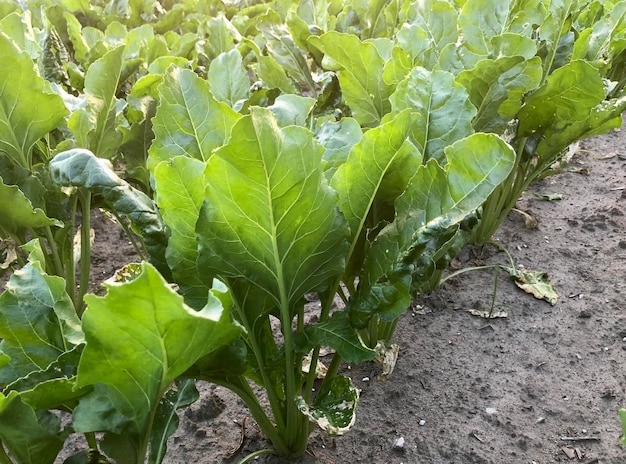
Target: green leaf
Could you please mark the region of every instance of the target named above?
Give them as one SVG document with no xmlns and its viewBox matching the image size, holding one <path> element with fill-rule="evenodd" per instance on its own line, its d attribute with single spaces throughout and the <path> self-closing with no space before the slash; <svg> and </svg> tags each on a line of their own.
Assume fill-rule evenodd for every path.
<svg viewBox="0 0 626 464">
<path fill-rule="evenodd" d="M 159 88 L 160 102 L 156 115 L 153 119 L 153 128 L 155 139 L 150 149 L 150 156 L 147 167 L 152 171 L 159 162 L 181 155 L 192 157 L 204 161 L 208 160 L 214 149 L 222 145 L 228 136 L 233 125 L 240 116 L 225 104 L 216 100 L 211 94 L 208 83 L 191 71 L 178 68 L 170 68 Z"/>
<path fill-rule="evenodd" d="M 458 14 L 453 5 L 446 1 L 438 0 L 427 0 L 418 2 L 412 2 L 407 12 L 409 23 L 404 24 L 398 33 L 398 42 L 401 47 L 410 53 L 413 59 L 419 61 L 419 65 L 432 70 L 438 61 L 439 52 L 449 44 L 456 43 L 458 38 L 457 22 Z"/>
<path fill-rule="evenodd" d="M 40 265 L 30 263 L 13 274 L 6 286 L 6 290 L 0 297 L 0 351 L 12 358 L 10 362 L 0 368 L 0 383 L 9 383 L 34 371 L 44 370 L 62 354 L 83 341 L 80 325 L 70 298 L 66 293 L 64 280 L 56 276 L 50 276 L 42 272 Z"/>
<path fill-rule="evenodd" d="M 277 121 L 278 125 L 282 127 L 292 125 L 304 126 L 311 111 L 316 102 L 315 99 L 291 94 L 277 96 L 273 104 L 267 107 L 274 115 Z"/>
<path fill-rule="evenodd" d="M 550 74 L 553 69 L 560 65 L 558 62 L 558 50 L 562 40 L 570 31 L 572 19 L 572 13 L 575 12 L 578 6 L 578 0 L 552 0 L 547 8 L 542 7 L 546 12 L 545 20 L 536 24 L 540 24 L 539 31 L 539 40 L 541 45 L 539 49 L 539 55 L 542 59 L 544 64 L 544 79 Z"/>
<path fill-rule="evenodd" d="M 39 77 L 33 66 L 32 60 L 27 53 L 19 51 L 15 44 L 5 35 L 0 32 L 0 61 L 9 72 L 0 73 L 0 87 L 3 91 L 0 95 L 0 155 L 5 154 L 22 167 L 30 170 L 32 163 L 32 149 L 37 141 L 62 124 L 67 111 L 61 98 L 50 90 L 48 83 Z"/>
<path fill-rule="evenodd" d="M 224 102 L 232 108 L 237 101 L 245 99 L 249 96 L 250 83 L 247 72 L 243 65 L 243 61 L 240 52 L 234 49 L 221 54 L 211 62 L 208 70 L 207 79 L 210 85 L 211 92 L 218 101 Z"/>
<path fill-rule="evenodd" d="M 119 46 L 109 52 L 89 66 L 85 76 L 86 107 L 80 109 L 72 114 L 68 123 L 69 127 L 73 133 L 79 147 L 89 149 L 100 157 L 110 159 L 116 154 L 122 142 L 122 135 L 117 129 L 120 116 L 116 94 L 121 81 L 124 62 L 124 46 Z"/>
<path fill-rule="evenodd" d="M 411 132 L 411 140 L 424 155 L 424 160 L 435 159 L 441 163 L 445 163 L 444 148 L 474 132 L 471 122 L 478 111 L 470 101 L 467 91 L 461 84 L 454 82 L 454 76 L 446 71 L 437 71 L 431 72 L 421 67 L 416 67 L 405 80 L 399 84 L 390 99 L 393 111 L 397 113 L 408 108 L 418 114 L 418 119 Z"/>
<path fill-rule="evenodd" d="M 282 23 L 275 13 L 271 12 L 259 20 L 257 27 L 262 34 L 266 41 L 266 47 L 269 55 L 273 57 L 279 65 L 283 67 L 289 76 L 293 78 L 296 83 L 306 86 L 311 91 L 315 94 L 315 86 L 308 63 L 302 50 L 298 48 L 287 26 Z"/>
<path fill-rule="evenodd" d="M 447 175 L 442 178 L 440 173 L 422 179 L 414 178 L 407 192 L 401 196 L 398 206 L 401 214 L 416 209 L 424 211 L 424 224 L 437 217 L 444 215 L 456 221 L 462 220 L 470 212 L 478 208 L 495 188 L 508 176 L 514 166 L 515 152 L 509 145 L 495 134 L 481 134 L 472 135 L 447 147 L 445 151 L 447 162 L 445 170 Z"/>
<path fill-rule="evenodd" d="M 23 402 L 28 404 L 36 410 L 64 409 L 71 410 L 79 398 L 88 393 L 89 389 L 75 389 L 75 378 L 79 360 L 84 345 L 81 344 L 66 352 L 44 369 L 32 372 L 8 385 L 6 391 L 14 390 L 19 391 Z"/>
<path fill-rule="evenodd" d="M 413 288 L 430 279 L 430 275 L 420 275 L 424 267 L 432 269 L 435 264 L 428 261 L 441 254 L 443 246 L 460 248 L 454 241 L 458 228 L 468 216 L 481 205 L 499 184 L 507 178 L 514 165 L 515 151 L 495 134 L 475 134 L 451 145 L 445 152 L 447 162 L 444 169 L 434 159 L 420 167 L 405 191 L 395 202 L 396 218 L 380 232 L 374 241 L 365 264 L 361 283 L 364 288 L 370 288 L 391 271 L 389 276 L 393 280 L 401 280 L 407 269 L 411 270 L 414 279 Z M 420 255 L 430 246 L 425 264 Z"/>
<path fill-rule="evenodd" d="M 551 128 L 545 133 L 543 138 L 538 145 L 536 150 L 539 155 L 544 156 L 553 156 L 560 153 L 573 143 L 579 140 L 606 133 L 613 129 L 619 129 L 622 125 L 622 115 L 626 109 L 626 95 L 616 99 L 604 101 L 595 107 L 581 120 Z"/>
<path fill-rule="evenodd" d="M 341 357 L 345 361 L 349 363 L 359 364 L 365 361 L 373 359 L 377 353 L 373 350 L 365 346 L 358 333 L 355 328 L 351 325 L 346 311 L 340 311 L 334 313 L 330 318 L 322 322 L 308 326 L 304 330 L 304 337 L 302 344 L 299 348 L 304 354 L 317 346 L 325 346 L 333 348 Z"/>
<path fill-rule="evenodd" d="M 487 59 L 478 62 L 474 68 L 460 73 L 457 77 L 457 81 L 465 86 L 469 94 L 471 102 L 479 110 L 473 121 L 474 130 L 481 132 L 503 133 L 508 124 L 516 115 L 522 105 L 525 94 L 535 88 L 540 84 L 542 76 L 542 69 L 541 60 L 537 57 L 528 61 L 519 55 L 514 57 L 505 57 L 495 60 Z"/>
<path fill-rule="evenodd" d="M 583 59 L 591 62 L 602 59 L 614 61 L 614 58 L 626 48 L 626 43 L 624 43 L 624 23 L 626 16 L 626 3 L 622 1 L 616 4 L 610 12 L 597 21 L 593 22 L 590 27 L 581 32 L 574 44 L 572 59 Z"/>
<path fill-rule="evenodd" d="M 55 156 L 49 164 L 51 178 L 57 185 L 83 187 L 95 194 L 101 195 L 108 209 L 128 217 L 134 227 L 140 231 L 152 260 L 163 274 L 169 274 L 169 269 L 165 263 L 165 250 L 168 238 L 168 232 L 155 203 L 146 195 L 133 187 L 114 173 L 110 161 L 96 157 L 90 151 L 82 149 L 74 149 L 62 152 Z"/>
<path fill-rule="evenodd" d="M 196 240 L 195 226 L 200 214 L 200 208 L 204 200 L 205 183 L 204 176 L 205 163 L 199 160 L 183 156 L 178 156 L 167 161 L 161 162 L 154 171 L 154 176 L 156 199 L 164 221 L 170 231 L 170 235 L 165 256 L 175 281 L 180 287 L 181 292 L 186 299 L 187 304 L 195 308 L 200 308 L 205 304 L 208 293 L 208 289 L 200 278 L 196 265 L 198 254 L 198 246 Z"/>
<path fill-rule="evenodd" d="M 506 57 L 523 57 L 527 60 L 531 60 L 537 55 L 537 44 L 533 39 L 512 33 L 504 33 L 504 34 L 493 37 L 491 41 L 491 44 L 493 48 L 491 57 L 496 59 Z"/>
<path fill-rule="evenodd" d="M 148 463 L 153 464 L 159 464 L 163 461 L 167 448 L 167 439 L 177 430 L 179 423 L 179 419 L 176 411 L 195 402 L 199 398 L 199 394 L 195 386 L 195 381 L 191 379 L 184 379 L 176 382 L 174 387 L 169 390 L 159 404 L 155 418 L 150 439 L 150 452 Z"/>
<path fill-rule="evenodd" d="M 346 247 L 347 225 L 336 208 L 336 195 L 326 184 L 321 167 L 321 148 L 308 130 L 295 126 L 279 128 L 271 112 L 267 109 L 252 107 L 251 114 L 239 120 L 228 143 L 217 151 L 209 161 L 205 174 L 207 183 L 206 197 L 197 226 L 199 236 L 201 269 L 208 269 L 223 278 L 241 280 L 264 291 L 280 307 L 294 307 L 306 292 L 325 287 L 329 280 L 342 272 Z"/>
<path fill-rule="evenodd" d="M 36 228 L 48 226 L 52 226 L 63 227 L 63 223 L 56 219 L 47 217 L 44 211 L 39 208 L 34 208 L 31 202 L 17 186 L 13 185 L 5 185 L 0 176 L 0 227 L 9 233 L 14 234 L 25 228 Z"/>
<path fill-rule="evenodd" d="M 358 143 L 362 136 L 362 131 L 358 122 L 352 118 L 343 118 L 338 121 L 329 121 L 324 123 L 316 134 L 317 141 L 325 148 L 323 156 L 323 168 L 328 178 L 333 176 L 337 168 L 345 162 L 353 146 Z"/>
<path fill-rule="evenodd" d="M 0 441 L 17 460 L 21 464 L 52 464 L 63 446 L 64 438 L 61 432 L 60 420 L 51 414 L 42 415 L 38 417 L 31 407 L 22 402 L 18 393 L 13 391 L 6 396 L 0 393 Z"/>
<path fill-rule="evenodd" d="M 313 407 L 309 406 L 302 397 L 297 397 L 296 402 L 301 412 L 313 422 L 318 424 L 329 436 L 340 436 L 345 434 L 354 424 L 356 420 L 356 411 L 359 399 L 359 391 L 348 377 L 340 375 L 332 378 L 326 394 L 321 399 L 317 400 Z"/>
<path fill-rule="evenodd" d="M 375 46 L 372 42 L 361 42 L 357 36 L 331 31 L 319 37 L 313 36 L 309 38 L 310 43 L 322 51 L 325 55 L 323 64 L 326 69 L 337 71 L 345 102 L 351 108 L 353 117 L 363 126 L 370 127 L 378 125 L 385 114 L 390 111 L 389 97 L 394 89 L 383 80 L 383 72 L 385 61 Z"/>
<path fill-rule="evenodd" d="M 622 427 L 623 435 L 620 441 L 622 445 L 626 445 L 626 409 L 620 409 L 619 411 L 619 415 Z"/>
<path fill-rule="evenodd" d="M 37 60 L 41 52 L 32 23 L 31 12 L 28 10 L 18 13 L 17 11 L 9 14 L 0 20 L 0 32 L 4 32 L 7 36 L 11 38 L 21 51 L 27 52 L 33 60 Z"/>
<path fill-rule="evenodd" d="M 604 87 L 598 70 L 584 61 L 576 60 L 554 71 L 547 79 L 543 85 L 527 97 L 523 106 L 518 113 L 519 125 L 518 136 L 535 136 L 560 130 L 562 127 L 587 118 L 592 109 L 605 99 Z"/>
<path fill-rule="evenodd" d="M 233 25 L 221 11 L 217 16 L 208 18 L 206 27 L 208 34 L 205 50 L 207 50 L 209 58 L 213 59 L 219 56 L 220 54 L 229 52 L 234 49 L 235 41 L 240 42 L 242 37 L 238 30 Z"/>
<path fill-rule="evenodd" d="M 346 162 L 340 166 L 331 181 L 331 185 L 339 194 L 338 204 L 350 227 L 354 247 L 355 242 L 363 230 L 368 216 L 376 201 L 392 204 L 396 197 L 402 193 L 422 162 L 422 156 L 407 138 L 415 119 L 411 111 L 403 111 L 390 121 L 366 132 L 358 143 L 354 145 Z"/>
<path fill-rule="evenodd" d="M 258 63 L 258 67 L 256 70 L 258 78 L 270 88 L 277 88 L 286 93 L 291 93 L 295 92 L 295 87 L 282 66 L 271 56 L 266 56 L 259 53 L 256 58 Z"/>
<path fill-rule="evenodd" d="M 198 312 L 185 305 L 181 296 L 177 295 L 151 265 L 143 262 L 142 273 L 134 280 L 126 284 L 107 283 L 108 294 L 103 297 L 88 295 L 85 299 L 88 305 L 82 320 L 87 343 L 78 368 L 77 388 L 104 383 L 115 408 L 132 422 L 131 431 L 143 436 L 149 428 L 150 415 L 157 407 L 161 398 L 171 383 L 201 357 L 230 343 L 239 335 L 240 329 L 231 323 L 228 311 L 224 309 L 217 298 L 212 297 L 207 307 Z"/>
<path fill-rule="evenodd" d="M 545 9 L 541 0 L 474 0 L 466 2 L 462 9 L 458 22 L 460 33 L 464 42 L 470 51 L 482 55 L 489 55 L 491 51 L 491 41 L 493 37 L 509 32 L 524 36 L 530 36 L 534 30 L 533 26 L 542 24 Z"/>
</svg>

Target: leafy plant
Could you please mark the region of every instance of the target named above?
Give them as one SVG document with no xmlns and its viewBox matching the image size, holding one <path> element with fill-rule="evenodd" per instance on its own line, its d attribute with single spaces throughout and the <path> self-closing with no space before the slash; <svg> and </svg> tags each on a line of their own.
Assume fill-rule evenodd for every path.
<svg viewBox="0 0 626 464">
<path fill-rule="evenodd" d="M 364 2 L 360 0 L 296 2 L 183 2 L 91 2 L 42 0 L 0 7 L 0 55 L 16 74 L 0 77 L 0 204 L 21 206 L 0 211 L 0 232 L 30 252 L 0 298 L 0 384 L 0 417 L 21 417 L 15 427 L 0 426 L 3 462 L 51 462 L 69 433 L 85 433 L 92 451 L 74 456 L 80 462 L 111 459 L 119 463 L 161 462 L 178 409 L 194 400 L 193 379 L 216 382 L 241 396 L 274 448 L 262 451 L 293 457 L 303 453 L 314 422 L 338 436 L 353 425 L 359 395 L 349 379 L 338 374 L 341 361 L 364 362 L 388 348 L 397 320 L 416 295 L 436 289 L 451 260 L 466 243 L 485 244 L 530 182 L 551 172 L 571 142 L 618 127 L 626 102 L 624 20 L 626 1 L 577 0 Z M 107 297 L 86 296 L 89 259 L 89 214 L 95 205 L 109 209 L 138 234 L 150 262 L 131 272 L 127 282 L 109 283 Z M 325 379 L 315 379 L 323 345 L 334 349 Z M 63 428 L 51 409 L 73 414 L 71 427 Z M 270 408 L 263 408 L 253 383 L 266 393 Z M 79 221 L 81 225 L 81 252 L 72 245 Z M 305 305 L 308 297 L 321 301 L 317 313 Z M 80 255 L 80 286 L 75 282 L 76 255 Z"/>
<path fill-rule="evenodd" d="M 510 172 L 514 154 L 499 137 L 477 133 L 446 148 L 447 165 L 443 169 L 434 159 L 423 165 L 423 154 L 408 138 L 416 117 L 408 108 L 363 134 L 333 171 L 325 171 L 324 149 L 311 131 L 284 121 L 278 107 L 249 107 L 245 116 L 235 114 L 228 106 L 213 99 L 211 87 L 192 72 L 173 68 L 166 73 L 160 92 L 160 103 L 154 122 L 155 138 L 149 162 L 155 181 L 156 201 L 171 232 L 166 257 L 174 278 L 190 305 L 200 307 L 205 288 L 216 278 L 225 283 L 233 301 L 233 318 L 245 328 L 243 339 L 249 353 L 239 360 L 249 368 L 237 377 L 216 379 L 197 371 L 194 376 L 221 383 L 241 395 L 279 455 L 294 456 L 304 453 L 312 418 L 333 434 L 343 433 L 352 424 L 358 395 L 347 378 L 336 375 L 341 359 L 355 363 L 374 358 L 376 352 L 363 344 L 363 339 L 375 347 L 378 335 L 356 331 L 376 318 L 392 324 L 408 306 L 411 298 L 432 276 L 474 214 L 489 193 Z M 314 397 L 315 372 L 321 346 L 330 346 L 336 351 L 327 374 Z M 317 324 L 305 324 L 305 295 L 316 292 L 321 303 Z M 265 412 L 247 386 L 249 377 L 266 390 L 272 413 Z M 309 374 L 302 373 L 303 356 L 313 350 Z M 345 311 L 332 308 L 336 294 L 346 301 Z M 271 319 L 280 321 L 280 336 L 271 333 Z M 171 128 L 191 128 L 183 138 Z M 484 162 L 475 162 L 480 153 Z"/>
<path fill-rule="evenodd" d="M 200 312 L 189 308 L 152 266 L 146 263 L 131 272 L 127 283 L 110 282 L 106 297 L 87 296 L 88 309 L 80 321 L 64 288 L 63 278 L 45 274 L 42 269 L 42 250 L 33 243 L 28 264 L 13 275 L 0 299 L 0 348 L 3 354 L 0 381 L 5 386 L 0 397 L 0 460 L 7 463 L 52 463 L 69 435 L 76 432 L 85 434 L 91 451 L 79 453 L 66 462 L 109 462 L 101 452 L 118 463 L 161 462 L 166 449 L 166 441 L 177 425 L 176 410 L 194 401 L 197 397 L 193 381 L 175 379 L 199 359 L 209 362 L 217 351 L 234 340 L 242 329 L 230 321 L 229 310 L 216 295 L 210 294 L 207 304 Z M 51 409 L 72 414 L 71 426 L 63 425 Z M 105 433 L 98 444 L 95 431 Z"/>
</svg>

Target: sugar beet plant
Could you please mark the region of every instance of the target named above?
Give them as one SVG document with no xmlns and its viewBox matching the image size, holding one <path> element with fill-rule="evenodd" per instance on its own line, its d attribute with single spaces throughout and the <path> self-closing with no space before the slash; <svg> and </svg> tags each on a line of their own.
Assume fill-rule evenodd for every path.
<svg viewBox="0 0 626 464">
<path fill-rule="evenodd" d="M 42 238 L 27 245 L 28 260 L 12 277 L 0 299 L 0 463 L 52 463 L 70 433 L 84 433 L 88 447 L 66 462 L 161 463 L 178 420 L 176 410 L 196 400 L 195 381 L 214 381 L 241 396 L 273 447 L 264 451 L 287 457 L 301 456 L 316 422 L 331 435 L 342 435 L 354 423 L 359 391 L 339 371 L 340 362 L 361 363 L 384 351 L 399 318 L 416 295 L 434 290 L 451 259 L 468 242 L 484 244 L 531 180 L 548 174 L 570 142 L 617 127 L 623 107 L 626 2 L 569 0 L 369 2 L 359 1 L 272 2 L 228 7 L 213 2 L 84 4 L 41 0 L 22 11 L 17 3 L 0 3 L 0 55 L 32 85 L 18 86 L 3 73 L 0 100 L 0 194 L 29 208 L 8 210 L 0 219 L 3 237 Z M 85 282 L 76 293 L 71 273 L 50 267 L 58 241 L 50 228 L 72 231 L 76 221 L 64 215 L 80 204 L 87 241 L 89 209 L 96 204 L 126 218 L 142 239 L 151 262 L 125 267 L 103 297 L 84 295 Z M 320 347 L 333 348 L 327 369 L 320 369 Z M 265 408 L 252 385 L 260 386 L 270 406 Z"/>
</svg>

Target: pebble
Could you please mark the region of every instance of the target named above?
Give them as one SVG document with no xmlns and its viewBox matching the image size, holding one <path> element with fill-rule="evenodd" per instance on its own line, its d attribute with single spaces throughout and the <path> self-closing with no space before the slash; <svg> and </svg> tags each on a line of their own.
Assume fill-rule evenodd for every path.
<svg viewBox="0 0 626 464">
<path fill-rule="evenodd" d="M 405 440 L 402 436 L 395 440 L 393 447 L 395 449 L 402 449 L 404 448 Z"/>
<path fill-rule="evenodd" d="M 427 423 L 426 422 L 423 418 L 422 420 L 420 420 L 418 424 L 420 425 L 418 426 L 423 426 Z"/>
</svg>

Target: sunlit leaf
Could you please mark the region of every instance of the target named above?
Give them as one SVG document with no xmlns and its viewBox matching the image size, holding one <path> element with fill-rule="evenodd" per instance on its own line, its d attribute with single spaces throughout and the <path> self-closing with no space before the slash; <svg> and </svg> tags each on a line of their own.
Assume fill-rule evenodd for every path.
<svg viewBox="0 0 626 464">
<path fill-rule="evenodd" d="M 199 234 L 201 263 L 222 277 L 240 279 L 263 290 L 280 305 L 293 305 L 307 292 L 325 285 L 328 280 L 342 271 L 347 227 L 342 217 L 335 208 L 336 196 L 326 184 L 321 167 L 321 148 L 308 130 L 295 126 L 279 128 L 269 109 L 251 108 L 251 114 L 242 118 L 235 126 L 230 141 L 216 152 L 209 161 L 205 175 L 207 184 L 206 197 L 196 229 Z"/>
<path fill-rule="evenodd" d="M 150 149 L 149 168 L 153 169 L 161 161 L 167 160 L 176 156 L 183 155 L 205 161 L 211 156 L 212 150 L 222 145 L 228 136 L 233 125 L 239 116 L 223 102 L 219 102 L 212 96 L 208 83 L 191 71 L 171 67 L 159 89 L 160 103 L 153 124 L 155 139 Z"/>
<path fill-rule="evenodd" d="M 5 154 L 18 164 L 27 169 L 31 169 L 32 161 L 32 150 L 35 143 L 49 132 L 61 125 L 67 112 L 62 99 L 51 91 L 49 85 L 36 73 L 31 57 L 25 52 L 21 52 L 13 42 L 4 34 L 0 33 L 0 60 L 5 68 L 11 72 L 0 72 L 0 134 L 0 155 Z"/>
</svg>

